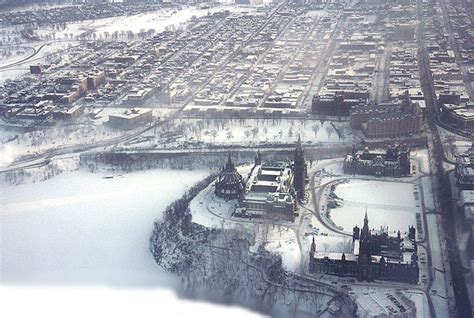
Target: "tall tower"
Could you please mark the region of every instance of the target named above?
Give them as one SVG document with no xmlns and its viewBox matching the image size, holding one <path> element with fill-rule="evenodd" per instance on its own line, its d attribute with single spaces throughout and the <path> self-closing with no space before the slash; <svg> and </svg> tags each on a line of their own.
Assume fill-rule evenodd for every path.
<svg viewBox="0 0 474 318">
<path fill-rule="evenodd" d="M 261 154 L 259 150 L 257 150 L 257 153 L 255 157 L 255 166 L 260 165 L 261 165 Z"/>
<path fill-rule="evenodd" d="M 373 279 L 371 263 L 371 259 L 370 240 L 371 240 L 369 226 L 368 228 L 368 224 L 367 209 L 366 211 L 364 221 L 364 225 L 361 231 L 360 236 L 359 247 L 358 266 L 359 264 L 358 271 L 358 279 L 363 280 L 372 281 Z"/>
<path fill-rule="evenodd" d="M 314 272 L 315 268 L 315 258 L 314 258 L 316 250 L 316 245 L 314 237 L 314 235 L 312 241 L 311 245 L 311 249 L 309 255 L 309 266 L 310 272 Z"/>
<path fill-rule="evenodd" d="M 368 222 L 367 211 L 366 211 L 364 219 L 364 224 L 362 229 L 360 233 L 359 250 L 359 256 L 358 258 L 359 264 L 370 264 L 371 260 L 370 241 L 370 231 L 368 226 Z"/>
<path fill-rule="evenodd" d="M 298 199 L 303 199 L 305 195 L 305 188 L 306 170 L 306 166 L 300 137 L 298 134 L 298 139 L 294 155 L 294 186 Z"/>
<path fill-rule="evenodd" d="M 316 246 L 314 237 L 313 235 L 311 246 L 311 250 L 310 252 L 313 257 L 316 250 Z"/>
<path fill-rule="evenodd" d="M 405 176 L 406 175 L 410 175 L 411 170 L 410 155 L 410 151 L 408 147 L 407 146 L 403 146 L 400 151 L 398 161 L 399 159 L 400 169 L 401 175 Z"/>
</svg>

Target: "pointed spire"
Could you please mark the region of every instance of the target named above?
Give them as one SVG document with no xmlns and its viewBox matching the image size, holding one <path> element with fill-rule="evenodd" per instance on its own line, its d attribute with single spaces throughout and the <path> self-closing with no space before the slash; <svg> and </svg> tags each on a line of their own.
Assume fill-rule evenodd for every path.
<svg viewBox="0 0 474 318">
<path fill-rule="evenodd" d="M 235 169 L 235 165 L 233 164 L 230 152 L 228 154 L 228 159 L 226 164 L 225 165 L 225 169 L 223 170 L 230 171 L 234 171 Z"/>
<path fill-rule="evenodd" d="M 296 147 L 296 151 L 298 152 L 302 152 L 302 148 L 301 137 L 299 133 L 298 136 Z"/>
<path fill-rule="evenodd" d="M 259 149 L 258 149 L 256 154 L 255 161 L 255 165 L 261 165 L 261 154 Z"/>
<path fill-rule="evenodd" d="M 311 253 L 314 253 L 316 249 L 315 239 L 313 235 L 311 246 Z"/>
<path fill-rule="evenodd" d="M 354 143 L 352 146 L 351 154 L 353 157 L 354 159 L 357 153 L 357 149 Z"/>
<path fill-rule="evenodd" d="M 361 233 L 361 239 L 362 239 L 370 235 L 370 231 L 369 228 L 368 223 L 367 206 L 366 208 L 364 220 L 364 224 Z"/>
</svg>

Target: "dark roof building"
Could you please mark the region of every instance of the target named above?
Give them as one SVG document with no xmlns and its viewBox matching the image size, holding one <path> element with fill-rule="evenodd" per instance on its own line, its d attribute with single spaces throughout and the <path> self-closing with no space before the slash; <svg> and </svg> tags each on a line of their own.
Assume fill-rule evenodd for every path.
<svg viewBox="0 0 474 318">
<path fill-rule="evenodd" d="M 409 227 L 407 236 L 403 239 L 399 231 L 396 237 L 391 237 L 384 231 L 370 231 L 368 218 L 366 212 L 364 220 L 364 224 L 361 230 L 356 226 L 353 229 L 353 236 L 352 253 L 328 253 L 316 252 L 316 243 L 314 239 L 311 245 L 310 256 L 309 270 L 313 273 L 327 274 L 346 277 L 354 277 L 361 281 L 363 280 L 368 281 L 381 280 L 394 281 L 412 284 L 418 284 L 419 272 L 417 250 L 417 244 L 415 240 L 416 231 L 414 227 Z"/>
<path fill-rule="evenodd" d="M 347 174 L 355 174 L 381 176 L 399 177 L 409 175 L 411 166 L 410 161 L 410 150 L 406 147 L 394 147 L 388 146 L 385 152 L 381 151 L 370 151 L 367 146 L 363 151 L 358 151 L 354 146 L 350 154 L 346 155 L 343 164 L 343 171 Z"/>
<path fill-rule="evenodd" d="M 244 190 L 244 183 L 241 175 L 237 171 L 233 162 L 232 162 L 230 154 L 229 154 L 227 163 L 222 169 L 215 183 L 215 189 L 214 191 L 215 195 L 226 200 L 239 199 L 242 197 Z"/>
<path fill-rule="evenodd" d="M 457 177 L 457 185 L 460 190 L 474 190 L 474 142 L 470 149 L 466 153 L 458 155 L 457 160 L 455 172 L 455 176 Z"/>
</svg>

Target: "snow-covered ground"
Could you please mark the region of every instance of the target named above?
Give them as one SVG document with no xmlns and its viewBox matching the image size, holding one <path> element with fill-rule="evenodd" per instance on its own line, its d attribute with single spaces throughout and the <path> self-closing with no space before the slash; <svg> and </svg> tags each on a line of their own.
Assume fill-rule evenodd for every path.
<svg viewBox="0 0 474 318">
<path fill-rule="evenodd" d="M 0 46 L 0 67 L 3 67 L 19 61 L 23 59 L 28 55 L 33 53 L 33 49 L 29 47 L 18 46 L 4 47 Z"/>
<path fill-rule="evenodd" d="M 294 143 L 299 134 L 304 143 L 329 142 L 358 142 L 359 139 L 350 128 L 347 123 L 332 123 L 326 122 L 322 123 L 318 120 L 308 120 L 284 119 L 277 122 L 273 122 L 269 120 L 265 121 L 256 119 L 250 119 L 241 121 L 218 120 L 214 121 L 210 120 L 184 120 L 176 123 L 183 136 L 182 138 L 188 141 L 197 141 L 216 144 L 253 144 L 262 142 L 273 143 Z"/>
<path fill-rule="evenodd" d="M 281 256 L 283 266 L 287 271 L 296 272 L 300 264 L 301 256 L 300 246 L 298 245 L 296 233 L 291 229 L 289 227 L 273 225 L 260 225 L 257 237 L 257 244 L 262 244 L 266 250 Z"/>
<path fill-rule="evenodd" d="M 2 155 L 0 158 L 0 167 L 7 166 L 20 157 L 24 155 L 42 153 L 59 147 L 79 145 L 87 144 L 93 142 L 102 141 L 120 136 L 123 132 L 111 129 L 103 125 L 78 125 L 73 127 L 53 127 L 26 133 L 12 130 L 8 130 L 0 128 L 0 152 Z M 4 142 L 17 135 L 18 139 L 8 142 Z"/>
<path fill-rule="evenodd" d="M 158 32 L 164 31 L 168 28 L 174 28 L 185 25 L 191 18 L 204 16 L 210 13 L 228 10 L 232 12 L 247 11 L 256 11 L 254 9 L 224 5 L 219 7 L 210 9 L 199 9 L 192 7 L 187 7 L 181 10 L 165 9 L 158 11 L 139 14 L 135 15 L 114 17 L 70 23 L 67 24 L 64 30 L 55 30 L 51 27 L 46 27 L 40 28 L 34 31 L 44 40 L 33 44 L 29 43 L 21 43 L 22 39 L 18 40 L 20 45 L 24 45 L 28 50 L 39 49 L 42 45 L 47 44 L 35 56 L 19 64 L 12 64 L 16 61 L 26 57 L 27 55 L 0 58 L 0 66 L 9 64 L 10 66 L 0 70 L 0 84 L 9 79 L 16 79 L 29 72 L 29 65 L 35 63 L 45 63 L 46 56 L 66 48 L 70 45 L 76 45 L 75 40 L 77 36 L 90 31 L 96 33 L 97 38 L 107 38 L 115 32 L 118 32 L 118 40 L 127 40 L 126 33 L 128 30 L 135 34 L 146 31 L 151 30 Z M 10 32 L 16 31 L 13 27 L 7 27 Z M 13 49 L 17 45 L 12 43 Z M 10 49 L 5 46 L 4 49 Z"/>
<path fill-rule="evenodd" d="M 335 224 L 343 227 L 345 231 L 351 232 L 352 227 L 363 225 L 363 221 L 366 208 L 370 227 L 376 229 L 381 227 L 388 228 L 389 234 L 399 230 L 403 233 L 408 231 L 408 226 L 416 226 L 415 213 L 420 207 L 415 199 L 414 188 L 416 185 L 409 183 L 382 181 L 352 179 L 345 183 L 342 183 L 336 186 L 335 194 L 340 198 L 343 199 L 341 207 L 331 209 L 330 215 Z"/>
<path fill-rule="evenodd" d="M 186 24 L 191 18 L 204 16 L 210 13 L 218 12 L 228 10 L 232 12 L 243 11 L 251 11 L 251 9 L 246 9 L 233 6 L 224 5 L 216 8 L 206 9 L 198 9 L 194 7 L 186 7 L 182 10 L 166 9 L 133 15 L 112 17 L 78 22 L 69 23 L 64 30 L 56 31 L 55 35 L 57 39 L 70 39 L 71 35 L 75 37 L 87 31 L 92 31 L 99 35 L 107 33 L 111 35 L 115 32 L 119 32 L 119 38 L 121 41 L 120 33 L 130 31 L 136 34 L 142 31 L 147 31 L 152 29 L 156 32 L 161 32 L 170 27 L 176 27 Z M 50 27 L 36 30 L 38 35 L 45 36 L 53 31 Z"/>
<path fill-rule="evenodd" d="M 190 208 L 193 222 L 203 225 L 209 228 L 216 228 L 237 229 L 255 234 L 255 244 L 251 248 L 251 252 L 256 252 L 260 246 L 271 252 L 281 256 L 284 268 L 290 271 L 296 271 L 300 263 L 301 253 L 297 240 L 297 236 L 295 232 L 291 227 L 294 223 L 284 222 L 288 224 L 271 224 L 264 219 L 250 221 L 250 220 L 231 216 L 238 204 L 237 200 L 226 201 L 217 197 L 213 193 L 214 186 L 211 184 L 194 198 L 190 204 Z M 249 166 L 245 166 L 239 168 L 239 172 L 248 171 Z"/>
<path fill-rule="evenodd" d="M 405 310 L 406 317 L 429 317 L 429 311 L 425 295 L 418 291 L 406 291 L 402 292 L 398 289 L 385 287 L 357 286 L 350 286 L 351 292 L 356 300 L 358 305 L 358 316 L 364 317 L 383 316 L 396 316 L 402 314 L 401 307 Z"/>
<path fill-rule="evenodd" d="M 0 279 L 2 283 L 41 283 L 150 286 L 156 287 L 171 284 L 173 280 L 156 265 L 148 248 L 148 239 L 155 219 L 159 217 L 166 206 L 181 195 L 186 189 L 206 175 L 206 171 L 177 171 L 155 170 L 127 174 L 109 179 L 100 174 L 92 174 L 82 171 L 70 172 L 44 182 L 2 188 L 0 215 L 1 241 L 1 272 Z"/>
<path fill-rule="evenodd" d="M 23 75 L 30 74 L 29 66 L 32 64 L 43 63 L 48 64 L 48 57 L 54 53 L 57 53 L 67 48 L 71 45 L 76 45 L 77 41 L 64 40 L 60 41 L 55 41 L 34 43 L 34 44 L 27 43 L 28 53 L 13 59 L 0 59 L 0 63 L 2 67 L 0 70 L 0 85 L 7 80 L 12 80 L 20 78 Z M 33 51 L 38 52 L 33 55 Z"/>
<path fill-rule="evenodd" d="M 441 221 L 440 215 L 429 214 L 427 216 L 430 245 L 434 278 L 433 276 L 433 283 L 430 290 L 431 298 L 438 313 L 443 317 L 448 317 L 451 311 L 450 306 L 453 306 L 449 302 L 450 295 L 447 292 L 448 288 L 453 285 L 450 281 L 450 274 L 445 272 L 446 268 L 444 266 L 443 257 L 446 255 L 443 255 L 442 251 L 446 251 L 446 245 L 441 243 L 439 236 L 440 229 L 438 225 Z"/>
</svg>

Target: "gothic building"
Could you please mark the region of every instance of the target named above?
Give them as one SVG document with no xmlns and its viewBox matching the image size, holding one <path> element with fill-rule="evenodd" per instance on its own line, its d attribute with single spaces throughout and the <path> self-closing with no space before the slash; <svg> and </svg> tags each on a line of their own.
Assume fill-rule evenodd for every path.
<svg viewBox="0 0 474 318">
<path fill-rule="evenodd" d="M 222 169 L 215 183 L 215 189 L 214 191 L 215 195 L 226 200 L 238 199 L 241 198 L 245 184 L 244 183 L 241 175 L 237 171 L 233 163 L 229 154 L 227 163 Z"/>
<path fill-rule="evenodd" d="M 261 217 L 279 220 L 294 221 L 297 204 L 297 199 L 304 199 L 306 182 L 307 177 L 306 164 L 300 138 L 299 137 L 294 153 L 294 161 L 285 161 L 263 162 L 259 151 L 257 152 L 254 165 L 245 180 L 242 177 L 236 170 L 229 155 L 228 161 L 216 180 L 214 192 L 216 196 L 223 198 L 227 200 L 238 199 L 239 204 L 233 215 L 238 217 L 255 218 Z"/>
<path fill-rule="evenodd" d="M 409 136 L 416 134 L 420 131 L 423 115 L 420 106 L 416 103 L 412 102 L 407 91 L 402 97 L 403 98 L 384 103 L 360 103 L 352 107 L 350 111 L 350 124 L 352 128 L 361 130 L 369 138 L 394 138 L 404 136 Z"/>
<path fill-rule="evenodd" d="M 298 140 L 294 154 L 294 186 L 298 199 L 304 199 L 305 195 L 305 189 L 307 174 L 307 169 L 301 142 L 300 136 L 298 136 Z"/>
<path fill-rule="evenodd" d="M 310 254 L 309 271 L 313 273 L 327 274 L 346 277 L 352 277 L 356 278 L 360 281 L 369 281 L 380 280 L 393 281 L 414 284 L 418 284 L 419 274 L 417 251 L 417 245 L 415 239 L 415 227 L 409 227 L 407 238 L 402 238 L 399 231 L 396 237 L 390 237 L 386 232 L 372 233 L 369 229 L 367 212 L 364 219 L 364 224 L 361 230 L 356 226 L 353 230 L 353 252 L 348 254 L 344 253 L 324 253 L 316 252 L 316 243 L 314 239 L 311 245 Z"/>
<path fill-rule="evenodd" d="M 239 203 L 239 207 L 234 214 L 235 216 L 250 217 L 263 217 L 275 220 L 284 220 L 293 221 L 296 208 L 296 197 L 293 185 L 294 183 L 294 174 L 291 165 L 287 162 L 268 162 L 262 163 L 260 154 L 257 154 L 254 165 L 250 172 L 246 181 L 242 197 Z"/>
<path fill-rule="evenodd" d="M 347 174 L 354 174 L 395 177 L 400 177 L 409 175 L 411 166 L 410 163 L 410 153 L 408 147 L 396 147 L 394 148 L 389 146 L 385 152 L 380 152 L 370 151 L 367 147 L 362 151 L 357 151 L 355 147 L 353 147 L 351 153 L 345 156 L 343 167 L 343 171 Z"/>
</svg>

